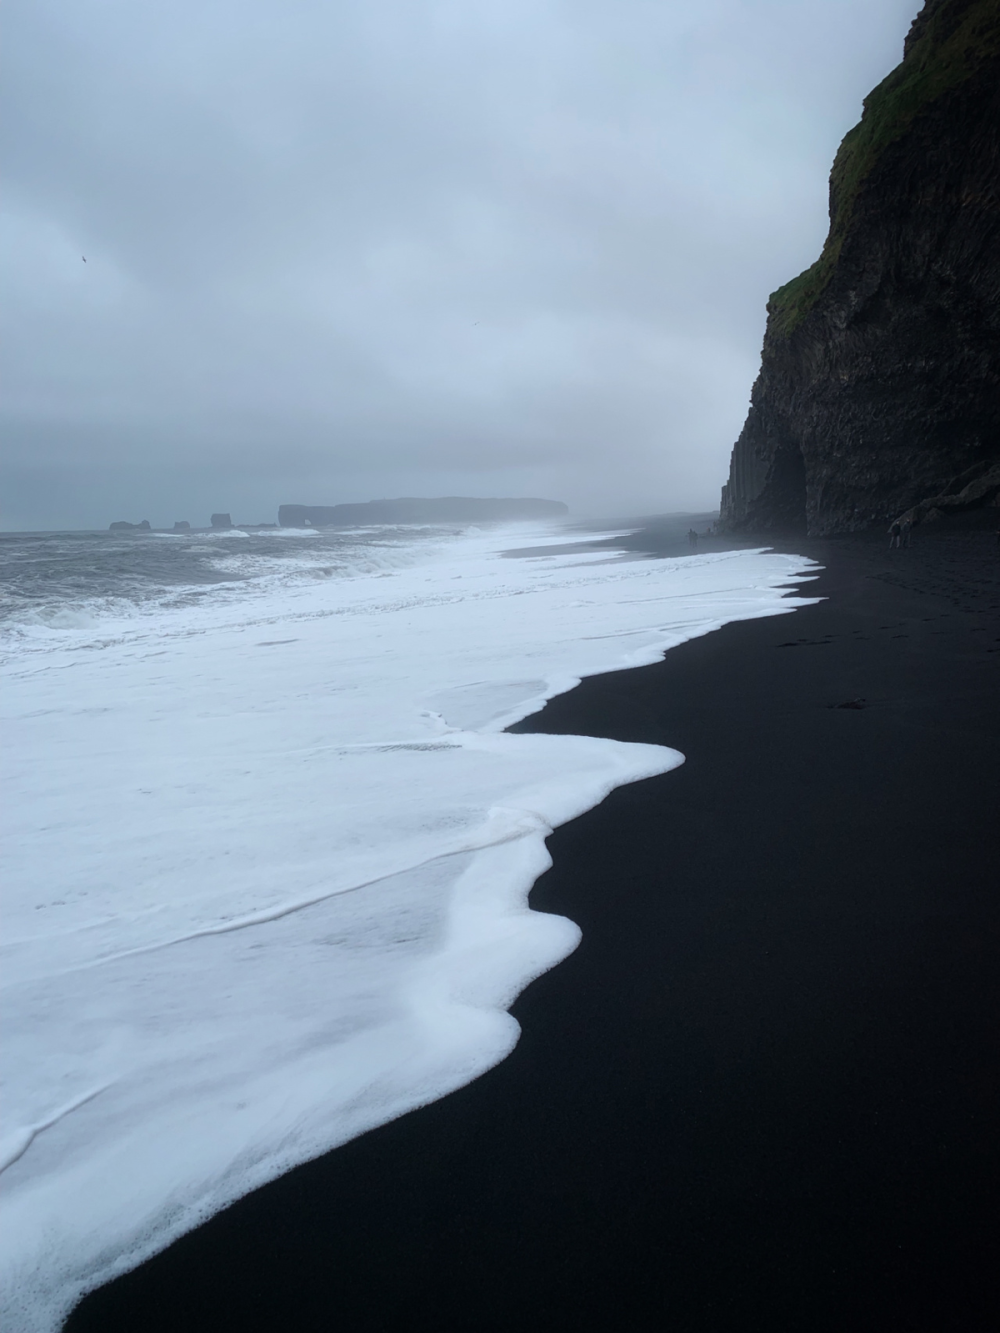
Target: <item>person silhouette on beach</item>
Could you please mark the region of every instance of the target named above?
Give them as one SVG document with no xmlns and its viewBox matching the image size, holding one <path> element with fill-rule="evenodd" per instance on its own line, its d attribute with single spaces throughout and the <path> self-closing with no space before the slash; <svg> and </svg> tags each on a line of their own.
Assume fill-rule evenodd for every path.
<svg viewBox="0 0 1000 1333">
<path fill-rule="evenodd" d="M 900 521 L 900 540 L 899 544 L 903 547 L 909 547 L 911 542 L 911 536 L 913 525 L 911 518 L 905 518 Z"/>
<path fill-rule="evenodd" d="M 698 534 L 692 527 L 688 533 L 688 539 L 692 548 L 696 548 L 698 541 Z"/>
<path fill-rule="evenodd" d="M 888 530 L 890 538 L 889 549 L 899 548 L 901 544 L 902 527 L 898 520 L 894 520 Z"/>
</svg>

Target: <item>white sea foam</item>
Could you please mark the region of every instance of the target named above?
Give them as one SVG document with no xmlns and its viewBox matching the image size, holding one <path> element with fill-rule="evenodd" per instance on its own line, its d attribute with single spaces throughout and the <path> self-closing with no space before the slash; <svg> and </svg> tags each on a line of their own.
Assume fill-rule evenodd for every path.
<svg viewBox="0 0 1000 1333">
<path fill-rule="evenodd" d="M 673 750 L 576 736 L 508 735 L 502 730 L 589 674 L 656 661 L 667 648 L 733 620 L 790 611 L 806 600 L 786 595 L 811 562 L 767 552 L 712 554 L 665 561 L 608 560 L 607 554 L 561 554 L 551 529 L 441 537 L 348 577 L 296 582 L 283 577 L 188 606 L 89 612 L 85 623 L 16 636 L 7 669 L 7 806 L 4 977 L 3 1309 L 9 1333 L 51 1331 L 83 1292 L 130 1267 L 233 1199 L 294 1165 L 469 1081 L 509 1053 L 519 1031 L 506 1009 L 525 984 L 569 954 L 579 936 L 570 920 L 528 910 L 527 892 L 547 864 L 546 833 L 598 803 L 613 787 L 672 769 L 682 758 Z M 554 551 L 528 560 L 499 557 L 514 540 Z"/>
</svg>

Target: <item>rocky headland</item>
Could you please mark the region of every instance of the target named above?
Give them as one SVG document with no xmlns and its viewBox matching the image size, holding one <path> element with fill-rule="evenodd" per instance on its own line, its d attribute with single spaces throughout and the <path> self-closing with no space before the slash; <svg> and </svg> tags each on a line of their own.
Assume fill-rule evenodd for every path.
<svg viewBox="0 0 1000 1333">
<path fill-rule="evenodd" d="M 568 507 L 562 502 L 534 498 L 500 499 L 463 497 L 421 498 L 404 498 L 327 506 L 283 505 L 279 506 L 279 527 L 365 526 L 371 524 L 398 524 L 456 522 L 463 523 L 530 520 L 562 517 L 568 513 Z"/>
<path fill-rule="evenodd" d="M 818 262 L 770 296 L 760 372 L 721 498 L 721 528 L 730 532 L 831 534 L 858 531 L 908 513 L 914 522 L 994 500 L 1000 493 L 1000 0 L 927 0 L 907 35 L 902 63 L 865 99 L 863 118 L 844 138 L 830 174 L 830 231 Z"/>
</svg>

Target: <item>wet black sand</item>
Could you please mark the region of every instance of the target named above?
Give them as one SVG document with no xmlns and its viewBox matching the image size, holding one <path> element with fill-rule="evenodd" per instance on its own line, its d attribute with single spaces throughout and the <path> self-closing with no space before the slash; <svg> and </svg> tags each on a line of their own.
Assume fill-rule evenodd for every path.
<svg viewBox="0 0 1000 1333">
<path fill-rule="evenodd" d="M 358 1140 L 258 1191 L 128 1276 L 86 1299 L 68 1323 L 74 1333 L 378 1330 L 758 1330 L 788 1331 L 995 1330 L 1000 1320 L 1000 552 L 982 519 L 890 555 L 880 541 L 802 541 L 796 547 L 829 565 L 815 589 L 830 600 L 792 615 L 738 624 L 672 651 L 661 665 L 589 680 L 523 727 L 668 743 L 688 755 L 681 770 L 620 791 L 549 841 L 556 865 L 535 887 L 533 905 L 573 916 L 585 933 L 579 952 L 529 988 L 514 1008 L 525 1032 L 513 1056 L 472 1086 Z"/>
</svg>

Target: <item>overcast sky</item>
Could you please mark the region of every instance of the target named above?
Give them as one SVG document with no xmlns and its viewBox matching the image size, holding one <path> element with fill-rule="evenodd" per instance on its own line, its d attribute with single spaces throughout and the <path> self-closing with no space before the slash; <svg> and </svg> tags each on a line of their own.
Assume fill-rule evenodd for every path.
<svg viewBox="0 0 1000 1333">
<path fill-rule="evenodd" d="M 714 508 L 757 369 L 768 293 L 815 260 L 826 232 L 827 172 L 840 139 L 860 115 L 862 97 L 898 62 L 916 0 L 361 0 L 8 0 L 5 19 L 3 281 L 6 354 L 2 515 L 4 528 L 104 527 L 114 518 L 204 524 L 212 510 L 230 510 L 237 521 L 272 521 L 279 502 L 333 503 L 405 494 L 542 495 L 566 500 L 577 515 Z"/>
</svg>

